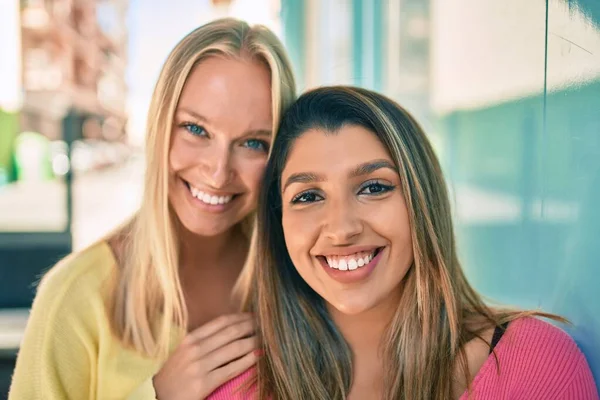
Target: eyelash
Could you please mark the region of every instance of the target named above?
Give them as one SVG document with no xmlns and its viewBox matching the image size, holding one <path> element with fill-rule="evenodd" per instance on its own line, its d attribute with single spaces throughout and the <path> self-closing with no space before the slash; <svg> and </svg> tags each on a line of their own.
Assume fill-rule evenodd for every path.
<svg viewBox="0 0 600 400">
<path fill-rule="evenodd" d="M 395 185 L 391 185 L 385 184 L 377 180 L 372 180 L 364 183 L 361 187 L 358 194 L 360 194 L 366 189 L 375 185 L 379 186 L 382 190 L 378 192 L 370 193 L 362 193 L 370 196 L 378 196 L 391 191 L 395 189 Z M 322 197 L 315 191 L 317 190 L 311 189 L 298 194 L 292 198 L 291 203 L 294 204 L 304 204 L 316 202 L 317 200 L 310 201 L 302 200 L 301 199 L 303 196 L 310 195 Z"/>
<path fill-rule="evenodd" d="M 252 150 L 254 150 L 264 152 L 268 152 L 269 148 L 269 144 L 265 141 L 257 139 L 249 139 L 244 142 L 246 144 L 248 144 L 250 142 L 255 142 L 261 146 L 261 148 L 259 149 L 253 148 L 248 146 L 244 146 Z"/>
<path fill-rule="evenodd" d="M 201 126 L 197 124 L 189 122 L 185 122 L 180 124 L 181 127 L 185 129 L 191 134 L 194 136 L 202 137 L 206 136 L 206 130 Z M 192 129 L 194 128 L 198 128 L 202 131 L 200 132 L 193 132 Z"/>
<path fill-rule="evenodd" d="M 244 141 L 244 147 L 248 148 L 252 150 L 263 152 L 268 152 L 269 148 L 269 143 L 263 140 L 252 138 Z M 206 137 L 207 135 L 206 130 L 201 126 L 197 124 L 190 122 L 185 122 L 180 124 L 180 127 L 184 128 L 189 133 L 194 136 L 199 137 Z M 254 142 L 258 144 L 261 148 L 255 148 L 250 146 L 248 142 Z M 195 132 L 191 130 L 197 128 L 201 132 Z"/>
</svg>

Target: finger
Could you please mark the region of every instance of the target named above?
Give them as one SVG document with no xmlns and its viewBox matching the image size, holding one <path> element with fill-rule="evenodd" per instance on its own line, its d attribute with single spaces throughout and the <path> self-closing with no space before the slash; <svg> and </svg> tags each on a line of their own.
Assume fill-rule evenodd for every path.
<svg viewBox="0 0 600 400">
<path fill-rule="evenodd" d="M 229 363 L 234 362 L 259 348 L 259 343 L 257 335 L 251 337 L 237 340 L 218 349 L 207 355 L 203 360 L 205 371 L 209 372 L 220 368 Z"/>
<path fill-rule="evenodd" d="M 208 374 L 207 379 L 211 386 L 215 386 L 213 390 L 241 374 L 256 365 L 259 357 L 255 351 L 253 351 L 238 359 L 212 371 Z"/>
<path fill-rule="evenodd" d="M 196 342 L 212 335 L 226 327 L 237 323 L 253 319 L 252 315 L 248 313 L 240 313 L 236 314 L 230 314 L 221 316 L 212 320 L 189 333 L 185 338 L 191 342 Z"/>
<path fill-rule="evenodd" d="M 241 339 L 254 335 L 255 331 L 255 323 L 251 319 L 228 326 L 206 338 L 201 342 L 196 344 L 194 356 L 197 360 L 203 358 L 208 354 L 235 341 Z"/>
</svg>

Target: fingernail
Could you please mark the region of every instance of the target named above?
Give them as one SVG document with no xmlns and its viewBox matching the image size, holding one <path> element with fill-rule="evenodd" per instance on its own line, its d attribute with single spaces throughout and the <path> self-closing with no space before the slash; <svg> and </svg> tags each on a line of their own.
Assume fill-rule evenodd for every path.
<svg viewBox="0 0 600 400">
<path fill-rule="evenodd" d="M 254 354 L 259 357 L 260 357 L 264 355 L 264 350 L 262 349 L 258 349 L 254 351 Z"/>
</svg>

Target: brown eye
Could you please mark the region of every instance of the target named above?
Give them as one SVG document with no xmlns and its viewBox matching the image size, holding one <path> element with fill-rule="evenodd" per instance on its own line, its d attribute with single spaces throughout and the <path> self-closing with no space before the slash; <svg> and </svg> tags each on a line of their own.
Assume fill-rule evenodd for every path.
<svg viewBox="0 0 600 400">
<path fill-rule="evenodd" d="M 376 195 L 385 193 L 393 190 L 394 186 L 384 184 L 380 182 L 375 181 L 371 181 L 364 184 L 358 194 Z"/>
<path fill-rule="evenodd" d="M 297 195 L 293 198 L 291 202 L 294 204 L 305 203 L 312 203 L 317 201 L 322 200 L 322 197 L 316 193 L 311 191 L 307 191 L 309 192 L 304 192 Z"/>
</svg>

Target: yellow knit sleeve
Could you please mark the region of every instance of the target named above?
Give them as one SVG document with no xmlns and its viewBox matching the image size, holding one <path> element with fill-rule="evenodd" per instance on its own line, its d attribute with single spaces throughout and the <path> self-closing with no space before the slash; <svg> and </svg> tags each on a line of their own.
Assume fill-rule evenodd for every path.
<svg viewBox="0 0 600 400">
<path fill-rule="evenodd" d="M 102 295 L 94 278 L 99 278 L 89 274 L 80 264 L 86 261 L 75 255 L 62 261 L 45 276 L 39 286 L 18 356 L 9 395 L 9 400 L 36 399 L 54 400 L 77 399 L 94 399 L 97 379 L 98 339 L 99 333 L 102 329 L 101 325 L 107 323 Z"/>
</svg>

